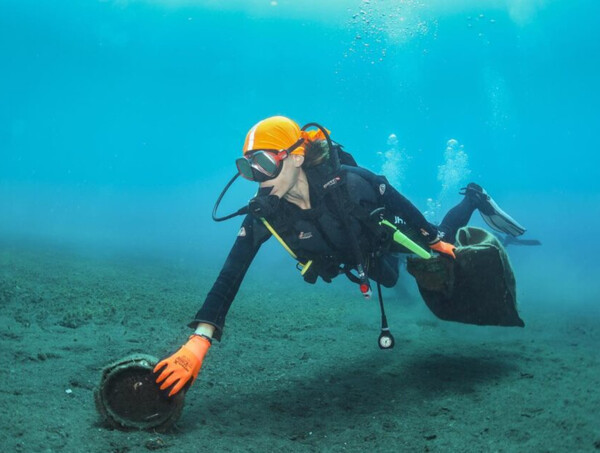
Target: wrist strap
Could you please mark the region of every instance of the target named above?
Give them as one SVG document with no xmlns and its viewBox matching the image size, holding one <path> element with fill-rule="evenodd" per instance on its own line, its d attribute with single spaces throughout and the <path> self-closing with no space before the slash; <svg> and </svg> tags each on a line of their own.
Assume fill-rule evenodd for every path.
<svg viewBox="0 0 600 453">
<path fill-rule="evenodd" d="M 202 334 L 195 333 L 190 336 L 190 339 L 195 336 L 201 337 L 205 339 L 212 345 L 213 339 L 207 335 L 203 334 Z"/>
<path fill-rule="evenodd" d="M 438 231 L 436 237 L 431 242 L 430 240 L 429 247 L 438 243 L 444 238 L 444 234 L 442 232 Z"/>
</svg>

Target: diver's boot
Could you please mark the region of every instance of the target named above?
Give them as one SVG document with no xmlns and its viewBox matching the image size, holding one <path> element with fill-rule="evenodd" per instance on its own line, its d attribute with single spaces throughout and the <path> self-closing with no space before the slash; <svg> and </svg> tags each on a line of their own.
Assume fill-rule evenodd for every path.
<svg viewBox="0 0 600 453">
<path fill-rule="evenodd" d="M 516 237 L 522 235 L 526 230 L 508 214 L 504 212 L 482 187 L 474 183 L 469 183 L 466 188 L 462 188 L 460 194 L 471 199 L 479 211 L 484 221 L 493 229 L 499 232 L 507 234 Z"/>
</svg>

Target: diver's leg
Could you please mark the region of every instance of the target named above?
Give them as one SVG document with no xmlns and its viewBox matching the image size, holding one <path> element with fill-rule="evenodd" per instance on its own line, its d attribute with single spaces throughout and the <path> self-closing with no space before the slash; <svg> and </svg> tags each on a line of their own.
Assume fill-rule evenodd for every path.
<svg viewBox="0 0 600 453">
<path fill-rule="evenodd" d="M 444 234 L 444 240 L 453 244 L 457 231 L 461 228 L 467 225 L 475 209 L 477 209 L 477 203 L 472 197 L 465 195 L 462 201 L 457 205 L 449 210 L 438 227 L 438 230 Z"/>
<path fill-rule="evenodd" d="M 474 210 L 478 209 L 483 219 L 492 229 L 515 237 L 523 234 L 527 230 L 501 209 L 482 187 L 474 183 L 470 183 L 462 191 L 464 198 L 459 204 L 451 209 L 446 215 L 438 227 L 439 231 L 443 232 L 447 242 L 453 242 L 458 229 L 467 225 Z"/>
<path fill-rule="evenodd" d="M 474 183 L 469 183 L 466 188 L 462 189 L 466 199 L 471 199 L 480 213 L 484 221 L 493 229 L 497 231 L 514 237 L 522 235 L 527 230 L 515 220 L 498 206 L 498 205 L 482 187 Z"/>
</svg>

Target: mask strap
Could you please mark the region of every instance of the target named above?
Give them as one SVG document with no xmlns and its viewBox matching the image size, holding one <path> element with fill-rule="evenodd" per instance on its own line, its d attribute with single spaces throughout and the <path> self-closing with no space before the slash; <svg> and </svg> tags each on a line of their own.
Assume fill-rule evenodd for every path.
<svg viewBox="0 0 600 453">
<path fill-rule="evenodd" d="M 330 155 L 333 159 L 333 163 L 336 170 L 340 168 L 340 161 L 339 156 L 333 146 L 333 143 L 328 132 L 324 127 L 317 123 L 313 122 L 308 123 L 301 128 L 302 131 L 306 131 L 309 127 L 315 127 L 321 131 L 325 137 L 329 148 Z"/>
</svg>

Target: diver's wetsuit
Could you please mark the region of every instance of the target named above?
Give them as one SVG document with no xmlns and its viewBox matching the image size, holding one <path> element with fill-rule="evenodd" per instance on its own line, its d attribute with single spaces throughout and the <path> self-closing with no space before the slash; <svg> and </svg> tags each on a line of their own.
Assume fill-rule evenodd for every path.
<svg viewBox="0 0 600 453">
<path fill-rule="evenodd" d="M 367 257 L 367 273 L 369 277 L 387 287 L 394 286 L 398 278 L 398 257 L 393 242 L 387 253 L 378 258 L 368 257 L 379 246 L 372 230 L 357 218 L 356 211 L 370 212 L 379 207 L 385 207 L 385 217 L 416 241 L 426 246 L 439 237 L 454 237 L 458 228 L 466 225 L 475 207 L 466 197 L 462 202 L 448 213 L 439 227 L 430 224 L 416 207 L 389 184 L 386 178 L 359 167 L 342 166 L 347 196 L 345 201 L 349 211 L 347 228 L 358 238 L 362 254 Z M 310 171 L 307 171 L 310 193 L 311 209 L 303 210 L 284 199 L 280 201 L 275 214 L 266 218 L 289 247 L 295 252 L 301 262 L 314 259 L 313 268 L 326 282 L 340 274 L 340 264 L 351 267 L 356 264 L 348 236 L 348 230 L 342 222 L 331 197 L 315 190 L 316 184 L 311 183 Z M 246 215 L 235 242 L 218 277 L 201 308 L 189 326 L 194 327 L 201 322 L 215 325 L 214 339 L 220 340 L 227 312 L 253 259 L 261 246 L 271 235 L 262 222 L 251 215 Z"/>
</svg>

